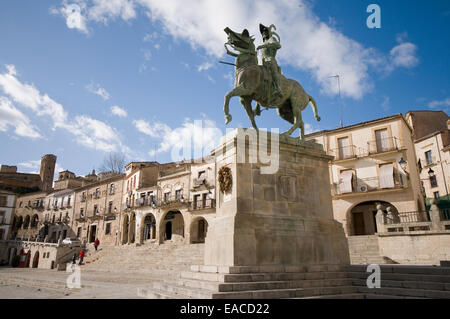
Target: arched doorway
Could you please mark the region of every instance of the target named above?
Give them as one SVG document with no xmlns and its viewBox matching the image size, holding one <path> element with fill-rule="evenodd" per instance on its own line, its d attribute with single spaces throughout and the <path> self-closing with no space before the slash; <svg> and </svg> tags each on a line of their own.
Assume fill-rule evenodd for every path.
<svg viewBox="0 0 450 319">
<path fill-rule="evenodd" d="M 386 215 L 386 208 L 390 206 L 393 213 L 397 213 L 397 209 L 393 205 L 388 202 L 382 201 L 366 201 L 368 202 L 363 202 L 356 205 L 349 211 L 348 219 L 348 224 L 349 236 L 373 235 L 378 231 L 376 223 L 377 205 L 381 204 Z"/>
<path fill-rule="evenodd" d="M 30 217 L 28 214 L 25 218 L 23 225 L 23 229 L 28 229 L 30 222 Z"/>
<path fill-rule="evenodd" d="M 31 228 L 35 228 L 37 227 L 39 222 L 39 218 L 37 214 L 35 214 L 32 219 L 31 222 Z"/>
<path fill-rule="evenodd" d="M 129 222 L 129 218 L 127 214 L 125 214 L 123 219 L 122 228 L 122 244 L 127 244 L 128 242 L 128 234 Z"/>
<path fill-rule="evenodd" d="M 178 241 L 182 241 L 184 238 L 184 220 L 182 215 L 180 211 L 176 210 L 177 211 L 171 211 L 167 212 L 161 224 L 161 228 L 159 229 L 164 229 L 164 231 L 161 235 L 163 241 L 167 240 Z"/>
<path fill-rule="evenodd" d="M 36 251 L 35 255 L 34 256 L 33 261 L 32 268 L 38 268 L 39 260 L 39 251 Z"/>
<path fill-rule="evenodd" d="M 190 237 L 191 243 L 204 243 L 206 237 L 208 225 L 207 221 L 202 217 L 200 217 L 196 219 L 191 223 L 190 232 Z"/>
<path fill-rule="evenodd" d="M 144 242 L 148 240 L 152 240 L 156 239 L 156 220 L 153 214 L 150 213 L 145 216 L 143 220 L 142 235 L 143 242 Z"/>
<path fill-rule="evenodd" d="M 135 231 L 136 223 L 136 216 L 134 212 L 130 215 L 130 218 L 128 232 L 128 244 L 129 242 L 131 244 L 135 242 L 135 237 L 136 229 Z"/>
<path fill-rule="evenodd" d="M 25 268 L 29 268 L 30 267 L 31 255 L 31 251 L 29 250 L 26 255 L 25 265 L 24 266 Z"/>
</svg>

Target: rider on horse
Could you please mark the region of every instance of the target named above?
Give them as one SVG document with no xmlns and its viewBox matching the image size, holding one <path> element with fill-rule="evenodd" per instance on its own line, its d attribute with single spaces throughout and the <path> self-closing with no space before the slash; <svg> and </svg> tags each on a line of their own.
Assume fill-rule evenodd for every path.
<svg viewBox="0 0 450 319">
<path fill-rule="evenodd" d="M 260 46 L 258 46 L 257 50 L 261 50 L 261 54 L 263 65 L 269 69 L 272 77 L 273 95 L 275 97 L 281 97 L 282 93 L 280 87 L 279 75 L 281 74 L 281 70 L 279 67 L 275 58 L 277 51 L 281 48 L 279 35 L 271 30 L 273 29 L 277 30 L 273 24 L 269 27 L 266 27 L 262 24 L 260 24 L 260 31 L 263 38 L 264 44 Z"/>
</svg>

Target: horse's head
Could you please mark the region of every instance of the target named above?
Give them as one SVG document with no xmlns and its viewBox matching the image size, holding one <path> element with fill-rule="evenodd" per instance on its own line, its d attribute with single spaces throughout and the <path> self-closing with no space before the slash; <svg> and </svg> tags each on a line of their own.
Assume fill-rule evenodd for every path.
<svg viewBox="0 0 450 319">
<path fill-rule="evenodd" d="M 255 50 L 254 49 L 254 38 L 250 36 L 248 30 L 244 29 L 242 33 L 237 33 L 233 31 L 229 28 L 228 27 L 224 29 L 225 33 L 227 33 L 228 37 L 228 43 L 235 47 L 237 49 Z"/>
</svg>

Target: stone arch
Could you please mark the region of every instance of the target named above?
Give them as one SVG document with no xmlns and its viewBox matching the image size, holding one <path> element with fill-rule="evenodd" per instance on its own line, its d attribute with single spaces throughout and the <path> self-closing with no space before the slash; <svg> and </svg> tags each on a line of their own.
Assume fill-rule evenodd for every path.
<svg viewBox="0 0 450 319">
<path fill-rule="evenodd" d="M 23 229 L 28 229 L 30 225 L 30 219 L 31 219 L 30 215 L 26 215 L 26 216 L 23 223 Z"/>
<path fill-rule="evenodd" d="M 31 228 L 36 228 L 38 225 L 39 221 L 39 217 L 36 213 L 35 216 L 34 214 L 31 220 Z"/>
<path fill-rule="evenodd" d="M 128 237 L 128 243 L 130 244 L 135 243 L 136 225 L 136 216 L 135 212 L 131 212 L 129 218 Z"/>
<path fill-rule="evenodd" d="M 207 221 L 204 217 L 200 216 L 195 218 L 194 218 L 191 223 L 189 230 L 190 234 L 190 243 L 204 243 L 205 241 L 206 236 L 208 228 L 208 223 Z"/>
<path fill-rule="evenodd" d="M 23 216 L 19 216 L 17 222 L 16 226 L 18 230 L 19 229 L 23 226 Z"/>
<path fill-rule="evenodd" d="M 128 235 L 129 223 L 129 219 L 128 214 L 124 214 L 123 220 L 122 223 L 122 241 L 121 239 L 122 244 L 127 244 L 128 242 Z"/>
<path fill-rule="evenodd" d="M 27 268 L 31 267 L 30 266 L 31 256 L 31 250 L 28 250 L 27 254 L 26 255 L 25 263 L 24 267 Z"/>
<path fill-rule="evenodd" d="M 38 268 L 39 262 L 39 251 L 36 251 L 33 258 L 32 268 Z"/>
<path fill-rule="evenodd" d="M 160 242 L 163 242 L 167 240 L 180 241 L 184 241 L 185 235 L 185 219 L 182 213 L 178 210 L 169 210 L 162 216 L 159 224 Z"/>
<path fill-rule="evenodd" d="M 385 213 L 386 213 L 386 208 L 390 206 L 394 213 L 398 213 L 397 208 L 392 204 L 388 202 L 379 200 L 373 200 L 369 201 L 365 201 L 353 204 L 347 211 L 346 216 L 346 228 L 348 236 L 369 235 L 375 234 L 377 231 L 376 221 L 375 217 L 377 210 L 376 208 L 377 204 L 381 204 Z"/>
<path fill-rule="evenodd" d="M 146 241 L 151 240 L 155 240 L 156 238 L 156 219 L 153 213 L 148 213 L 142 217 L 140 230 L 141 238 L 141 243 L 143 243 Z"/>
</svg>

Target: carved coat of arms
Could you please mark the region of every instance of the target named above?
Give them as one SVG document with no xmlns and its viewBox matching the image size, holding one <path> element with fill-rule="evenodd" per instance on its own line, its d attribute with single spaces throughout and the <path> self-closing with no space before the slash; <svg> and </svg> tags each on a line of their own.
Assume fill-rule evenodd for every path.
<svg viewBox="0 0 450 319">
<path fill-rule="evenodd" d="M 218 175 L 218 180 L 221 192 L 226 193 L 230 192 L 232 188 L 232 173 L 230 168 L 225 166 L 224 166 L 219 170 Z"/>
</svg>

